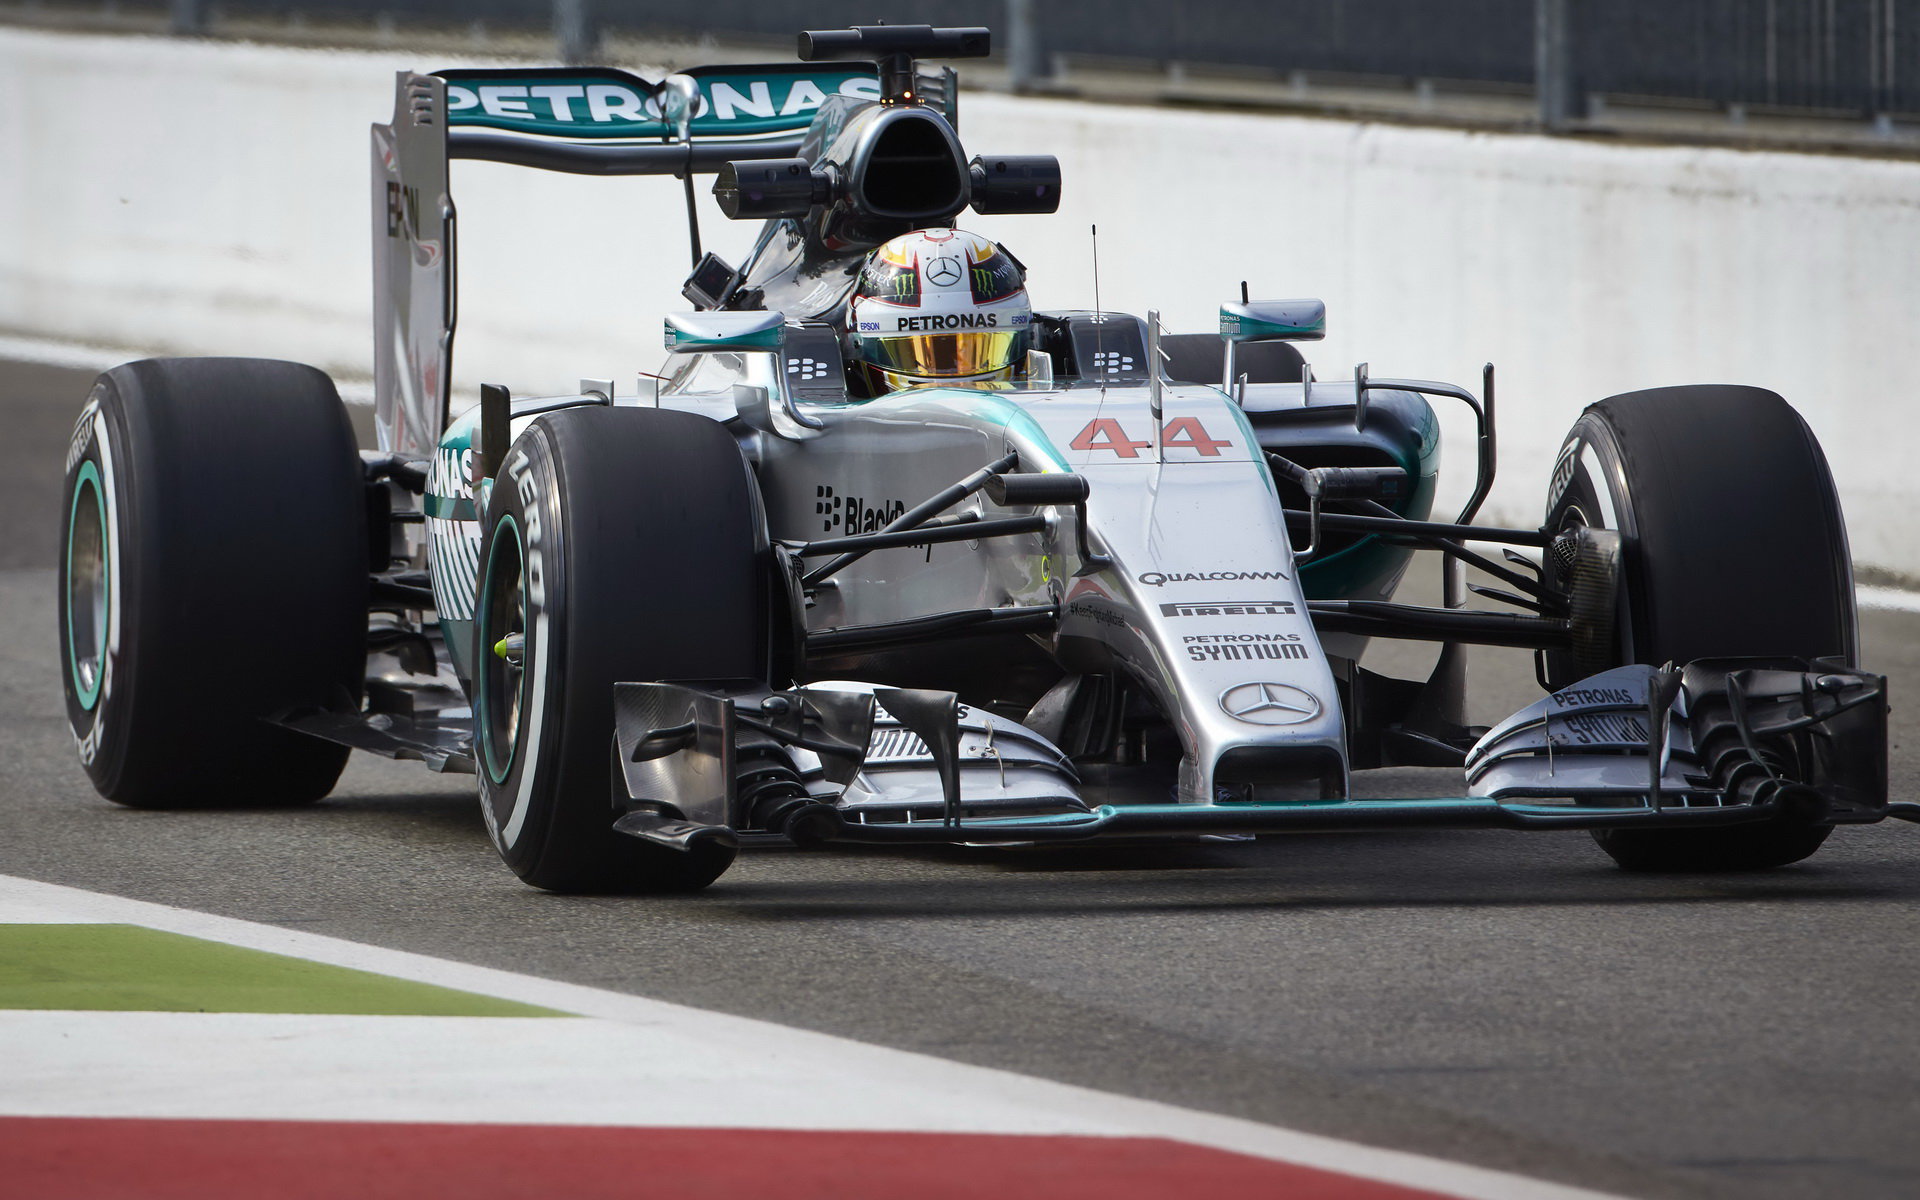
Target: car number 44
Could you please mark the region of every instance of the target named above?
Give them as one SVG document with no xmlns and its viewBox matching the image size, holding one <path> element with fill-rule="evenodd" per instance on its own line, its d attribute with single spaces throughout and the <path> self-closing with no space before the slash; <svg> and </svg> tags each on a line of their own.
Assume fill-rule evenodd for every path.
<svg viewBox="0 0 1920 1200">
<path fill-rule="evenodd" d="M 1099 418 L 1089 422 L 1070 443 L 1072 450 L 1110 452 L 1121 458 L 1139 458 L 1141 450 L 1152 448 L 1151 440 L 1137 440 L 1130 438 L 1119 420 L 1114 418 Z M 1163 426 L 1163 448 L 1168 449 L 1191 449 L 1206 457 L 1218 457 L 1222 448 L 1232 446 L 1232 441 L 1215 439 L 1208 434 L 1198 417 L 1177 417 Z"/>
</svg>

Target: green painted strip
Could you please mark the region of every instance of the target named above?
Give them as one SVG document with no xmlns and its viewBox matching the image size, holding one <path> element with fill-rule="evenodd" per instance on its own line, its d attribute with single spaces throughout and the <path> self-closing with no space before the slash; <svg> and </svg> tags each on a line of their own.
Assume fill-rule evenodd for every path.
<svg viewBox="0 0 1920 1200">
<path fill-rule="evenodd" d="M 525 1004 L 128 925 L 100 924 L 52 925 L 0 925 L 0 1009 L 86 1010 L 444 1016 L 543 1017 L 571 1015 Z"/>
</svg>

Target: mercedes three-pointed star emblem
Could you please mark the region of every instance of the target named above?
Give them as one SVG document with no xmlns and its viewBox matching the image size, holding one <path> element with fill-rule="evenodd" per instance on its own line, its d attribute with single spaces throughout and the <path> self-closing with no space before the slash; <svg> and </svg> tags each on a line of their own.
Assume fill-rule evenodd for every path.
<svg viewBox="0 0 1920 1200">
<path fill-rule="evenodd" d="M 1321 714 L 1321 704 L 1312 694 L 1293 686 L 1268 682 L 1245 683 L 1228 689 L 1219 696 L 1220 708 L 1230 716 L 1248 723 L 1272 726 L 1289 725 L 1305 722 Z"/>
<path fill-rule="evenodd" d="M 931 260 L 924 268 L 925 276 L 929 283 L 939 287 L 948 287 L 958 283 L 965 273 L 957 257 L 950 256 L 941 256 Z"/>
</svg>

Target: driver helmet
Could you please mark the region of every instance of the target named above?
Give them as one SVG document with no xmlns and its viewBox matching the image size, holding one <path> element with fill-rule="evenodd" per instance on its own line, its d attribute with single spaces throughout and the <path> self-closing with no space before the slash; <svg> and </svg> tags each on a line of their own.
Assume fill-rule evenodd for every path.
<svg viewBox="0 0 1920 1200">
<path fill-rule="evenodd" d="M 991 239 L 956 229 L 924 229 L 894 238 L 873 252 L 855 287 L 848 314 L 850 357 L 874 394 L 925 384 L 975 386 L 1008 380 L 1027 352 L 1032 314 L 1021 266 Z"/>
</svg>

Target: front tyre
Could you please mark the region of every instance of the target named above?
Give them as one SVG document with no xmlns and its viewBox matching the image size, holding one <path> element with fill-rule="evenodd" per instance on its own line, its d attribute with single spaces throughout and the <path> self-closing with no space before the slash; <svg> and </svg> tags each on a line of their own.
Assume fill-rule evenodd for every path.
<svg viewBox="0 0 1920 1200">
<path fill-rule="evenodd" d="M 317 800 L 332 789 L 349 751 L 267 723 L 274 717 L 299 708 L 357 708 L 364 673 L 368 577 L 363 485 L 352 429 L 330 379 L 298 364 L 248 359 L 172 359 L 128 363 L 99 376 L 74 430 L 67 455 L 59 586 L 59 631 L 67 714 L 83 765 L 99 793 L 116 803 L 149 808 L 295 804 Z"/>
<path fill-rule="evenodd" d="M 1603 668 L 1628 663 L 1683 664 L 1699 658 L 1761 656 L 1857 659 L 1857 624 L 1846 530 L 1827 462 L 1809 427 L 1779 395 L 1763 389 L 1726 384 L 1661 388 L 1619 395 L 1590 406 L 1575 423 L 1555 463 L 1545 527 L 1563 533 L 1581 526 L 1618 532 L 1624 552 L 1618 606 L 1601 624 L 1606 662 L 1574 661 L 1571 655 L 1548 655 L 1547 675 L 1556 689 Z M 1715 829 L 1595 831 L 1595 840 L 1623 868 L 1649 871 L 1759 870 L 1798 861 L 1816 852 L 1832 828 L 1784 817 L 1767 823 Z M 1564 582 L 1565 564 L 1548 555 L 1548 580 Z"/>
<path fill-rule="evenodd" d="M 528 884 L 560 892 L 689 892 L 707 886 L 731 864 L 733 850 L 708 843 L 684 853 L 617 833 L 611 755 L 616 682 L 767 678 L 769 633 L 767 550 L 755 483 L 736 442 L 720 423 L 672 410 L 593 408 L 564 410 L 539 419 L 514 443 L 500 468 L 489 501 L 476 615 L 475 736 L 483 815 L 501 858 Z"/>
</svg>

